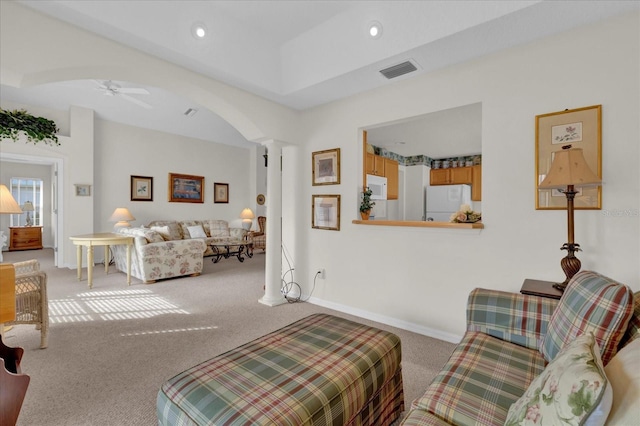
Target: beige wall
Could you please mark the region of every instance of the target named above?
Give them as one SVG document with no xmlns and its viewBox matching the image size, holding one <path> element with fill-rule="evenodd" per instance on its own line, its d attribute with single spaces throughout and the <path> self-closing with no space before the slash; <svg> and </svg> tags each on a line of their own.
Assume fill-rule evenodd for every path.
<svg viewBox="0 0 640 426">
<path fill-rule="evenodd" d="M 603 210 L 576 211 L 575 237 L 584 251 L 578 254 L 584 269 L 597 270 L 640 290 L 640 220 L 639 131 L 640 57 L 638 13 L 583 28 L 369 92 L 304 113 L 303 123 L 305 146 L 292 154 L 303 166 L 299 172 L 309 181 L 311 172 L 308 159 L 313 151 L 341 147 L 341 185 L 313 187 L 309 184 L 284 190 L 284 204 L 300 206 L 288 213 L 298 221 L 295 228 L 285 227 L 285 246 L 295 247 L 297 279 L 305 285 L 305 292 L 311 292 L 314 272 L 325 267 L 327 279 L 316 282 L 313 301 L 432 334 L 442 333 L 453 340 L 464 332 L 466 296 L 476 286 L 518 291 L 524 279 L 562 280 L 564 276 L 558 262 L 566 253 L 558 249 L 567 239 L 566 211 L 535 211 L 535 115 L 598 104 L 603 107 Z M 355 225 L 350 222 L 357 217 L 357 196 L 362 176 L 360 128 L 367 126 L 476 102 L 482 102 L 483 216 L 484 231 L 399 228 Z M 336 192 L 342 196 L 341 232 L 309 229 L 311 194 Z M 282 181 L 291 182 L 297 172 L 291 171 L 291 178 Z M 613 216 L 627 210 L 629 215 Z"/>
<path fill-rule="evenodd" d="M 252 139 L 270 138 L 296 143 L 283 148 L 283 247 L 296 269 L 294 278 L 310 301 L 453 341 L 465 330 L 464 308 L 469 291 L 476 286 L 518 291 L 524 278 L 561 280 L 560 258 L 565 254 L 558 249 L 566 240 L 566 214 L 561 211 L 536 211 L 534 207 L 534 119 L 539 114 L 598 104 L 603 104 L 603 210 L 576 212 L 576 239 L 585 251 L 579 254 L 584 269 L 595 269 L 640 290 L 640 206 L 639 145 L 639 14 L 621 17 L 408 80 L 301 113 L 294 112 L 256 97 L 39 16 L 28 29 L 37 35 L 27 38 L 12 18 L 32 15 L 16 5 L 2 3 L 3 11 L 10 10 L 12 17 L 3 14 L 0 42 L 2 82 L 22 84 L 68 78 L 91 78 L 91 71 L 103 67 L 115 73 L 115 78 L 149 83 L 187 96 L 223 115 Z M 361 171 L 361 127 L 467 104 L 483 102 L 483 213 L 485 229 L 480 231 L 355 226 Z M 189 158 L 162 165 L 163 157 L 154 157 L 157 167 L 150 170 L 145 162 L 134 163 L 133 157 L 122 167 L 121 154 L 97 144 L 118 136 L 124 129 L 118 125 L 96 123 L 96 152 L 85 152 L 80 160 L 90 159 L 96 187 L 119 188 L 130 174 L 153 175 L 158 203 L 163 200 L 162 177 L 175 164 L 188 169 Z M 312 194 L 341 194 L 341 230 L 337 232 L 310 229 Z M 341 185 L 311 187 L 311 152 L 340 147 L 341 151 Z M 97 192 L 87 228 L 105 229 L 104 215 L 126 198 L 109 190 Z M 55 55 L 49 58 L 31 54 L 39 49 L 44 37 Z M 217 180 L 216 171 L 198 163 L 191 168 Z M 137 207 L 141 217 L 154 217 L 155 207 Z M 326 279 L 313 282 L 315 269 L 325 268 Z M 78 156 L 58 151 L 73 168 Z M 260 164 L 260 152 L 248 154 L 248 162 Z M 174 146 L 172 136 L 161 136 L 163 147 Z M 190 217 L 182 211 L 171 211 L 172 215 Z M 139 154 L 146 144 L 131 147 Z M 194 143 L 198 150 L 207 150 L 199 141 Z M 196 213 L 208 213 L 209 203 Z M 251 201 L 256 193 L 240 195 Z M 52 71 L 59 66 L 70 72 Z M 630 215 L 615 215 L 626 210 Z"/>
</svg>

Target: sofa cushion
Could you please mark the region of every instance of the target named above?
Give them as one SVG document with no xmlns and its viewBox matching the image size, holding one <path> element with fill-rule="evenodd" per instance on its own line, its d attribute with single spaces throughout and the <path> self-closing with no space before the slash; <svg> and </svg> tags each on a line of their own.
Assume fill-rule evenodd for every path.
<svg viewBox="0 0 640 426">
<path fill-rule="evenodd" d="M 503 425 L 510 407 L 525 391 L 532 380 L 544 370 L 545 360 L 537 350 L 530 349 L 489 336 L 483 333 L 467 331 L 446 364 L 427 389 L 423 396 L 413 401 L 412 408 L 428 411 L 449 423 L 460 425 Z"/>
<path fill-rule="evenodd" d="M 211 237 L 229 237 L 230 233 L 229 229 L 228 222 L 224 220 L 209 220 L 209 224 L 210 234 Z"/>
<path fill-rule="evenodd" d="M 188 226 L 187 229 L 189 234 L 191 238 L 207 238 L 207 236 L 202 226 L 203 225 L 194 225 L 192 226 Z"/>
<path fill-rule="evenodd" d="M 143 234 L 145 238 L 146 238 L 148 243 L 151 243 L 164 242 L 165 240 L 161 234 L 153 230 L 145 230 Z"/>
<path fill-rule="evenodd" d="M 162 236 L 165 241 L 171 240 L 171 234 L 169 228 L 169 226 L 151 226 L 150 229 L 157 232 Z"/>
<path fill-rule="evenodd" d="M 616 354 L 605 368 L 605 372 L 610 382 L 613 393 L 613 402 L 607 422 L 611 425 L 631 425 L 638 424 L 640 417 L 640 408 L 638 404 L 640 400 L 640 339 L 635 339 Z"/>
<path fill-rule="evenodd" d="M 542 341 L 540 350 L 547 361 L 553 360 L 564 346 L 582 334 L 592 331 L 600 348 L 604 366 L 615 355 L 618 345 L 626 331 L 633 307 L 633 294 L 628 287 L 592 271 L 581 271 L 572 278 L 567 286 L 561 299 L 550 320 L 547 333 Z"/>
<path fill-rule="evenodd" d="M 545 369 L 531 384 L 525 393 L 509 410 L 505 426 L 524 426 L 544 424 L 589 425 L 604 425 L 611 408 L 612 392 L 605 373 L 597 343 L 593 333 L 589 331 L 568 343 Z"/>
<path fill-rule="evenodd" d="M 180 221 L 179 224 L 183 238 L 184 239 L 188 239 L 192 238 L 192 237 L 189 231 L 189 227 L 194 226 L 202 226 L 202 222 L 198 220 L 187 220 L 183 221 Z"/>
<path fill-rule="evenodd" d="M 182 232 L 181 227 L 177 221 L 173 220 L 159 220 L 151 222 L 148 226 L 150 227 L 155 226 L 167 226 L 169 230 L 170 240 L 180 240 L 184 238 Z"/>
</svg>

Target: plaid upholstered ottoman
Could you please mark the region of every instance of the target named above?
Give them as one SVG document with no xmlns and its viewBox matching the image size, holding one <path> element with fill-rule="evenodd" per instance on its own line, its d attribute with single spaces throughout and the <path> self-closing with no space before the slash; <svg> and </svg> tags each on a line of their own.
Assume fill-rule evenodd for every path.
<svg viewBox="0 0 640 426">
<path fill-rule="evenodd" d="M 179 374 L 163 384 L 157 396 L 157 414 L 160 425 L 376 425 L 388 425 L 398 419 L 404 408 L 400 339 L 394 334 L 337 317 L 324 314 L 315 314 L 202 363 Z"/>
</svg>

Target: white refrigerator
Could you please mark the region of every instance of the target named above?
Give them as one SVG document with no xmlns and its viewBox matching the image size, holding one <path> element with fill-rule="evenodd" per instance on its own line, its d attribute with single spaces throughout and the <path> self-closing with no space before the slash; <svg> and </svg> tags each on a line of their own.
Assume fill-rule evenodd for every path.
<svg viewBox="0 0 640 426">
<path fill-rule="evenodd" d="M 466 204 L 471 205 L 471 187 L 468 185 L 438 185 L 434 186 L 428 185 L 424 188 L 426 192 L 425 201 L 426 220 L 440 221 L 449 222 L 452 214 L 458 210 L 462 204 Z"/>
</svg>

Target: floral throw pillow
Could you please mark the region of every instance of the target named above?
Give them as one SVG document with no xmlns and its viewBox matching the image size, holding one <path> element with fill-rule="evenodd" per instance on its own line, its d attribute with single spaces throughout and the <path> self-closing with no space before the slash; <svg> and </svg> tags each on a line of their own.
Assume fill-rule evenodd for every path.
<svg viewBox="0 0 640 426">
<path fill-rule="evenodd" d="M 505 424 L 506 426 L 555 425 L 604 425 L 611 408 L 613 393 L 606 377 L 600 355 L 600 350 L 592 332 L 581 335 L 565 346 L 538 377 L 532 382 L 523 396 L 510 407 Z"/>
</svg>

